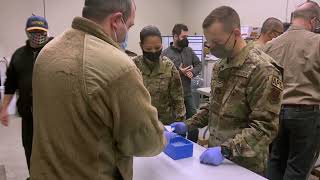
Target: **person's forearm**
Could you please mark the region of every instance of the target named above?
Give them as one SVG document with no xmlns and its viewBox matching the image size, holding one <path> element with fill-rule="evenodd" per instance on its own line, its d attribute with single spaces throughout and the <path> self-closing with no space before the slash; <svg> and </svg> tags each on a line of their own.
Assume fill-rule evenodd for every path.
<svg viewBox="0 0 320 180">
<path fill-rule="evenodd" d="M 199 75 L 200 71 L 201 73 L 202 68 L 201 64 L 202 63 L 198 64 L 195 66 L 194 67 L 192 70 L 193 75 L 195 76 Z"/>
<path fill-rule="evenodd" d="M 2 103 L 2 107 L 3 109 L 7 109 L 14 95 L 12 94 L 6 94 L 5 96 L 4 94 L 4 98 Z"/>
<path fill-rule="evenodd" d="M 187 125 L 189 129 L 202 128 L 208 125 L 209 111 L 210 104 L 209 103 L 199 109 L 201 110 L 196 114 L 191 117 L 193 118 L 190 118 L 184 121 Z"/>
</svg>

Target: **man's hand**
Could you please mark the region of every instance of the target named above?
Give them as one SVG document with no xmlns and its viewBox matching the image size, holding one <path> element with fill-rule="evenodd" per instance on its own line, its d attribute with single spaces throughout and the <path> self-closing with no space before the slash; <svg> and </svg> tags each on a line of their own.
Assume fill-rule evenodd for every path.
<svg viewBox="0 0 320 180">
<path fill-rule="evenodd" d="M 177 122 L 173 123 L 170 125 L 173 129 L 174 127 L 174 131 L 173 132 L 178 134 L 182 134 L 181 135 L 186 133 L 188 130 L 187 125 L 183 122 Z"/>
<path fill-rule="evenodd" d="M 190 79 L 194 78 L 193 77 L 193 75 L 192 71 L 188 71 L 187 73 L 186 71 L 186 76 Z"/>
<path fill-rule="evenodd" d="M 9 124 L 9 122 L 8 107 L 10 103 L 13 98 L 14 95 L 12 94 L 5 94 L 1 105 L 0 116 L 0 120 L 1 124 L 5 125 L 3 126 L 8 126 Z"/>
<path fill-rule="evenodd" d="M 200 163 L 205 164 L 217 166 L 221 165 L 225 158 L 224 157 L 221 152 L 221 147 L 212 147 L 214 148 L 209 148 L 205 151 L 204 151 L 200 157 Z"/>
<path fill-rule="evenodd" d="M 1 108 L 0 115 L 0 120 L 2 125 L 7 126 L 9 125 L 9 119 L 8 110 L 5 108 Z"/>
<path fill-rule="evenodd" d="M 187 76 L 187 72 L 191 72 L 192 71 L 192 67 L 190 66 L 188 66 L 184 68 L 182 65 L 182 63 L 179 68 L 180 72 L 182 72 L 182 75 L 183 73 L 186 77 Z"/>
</svg>

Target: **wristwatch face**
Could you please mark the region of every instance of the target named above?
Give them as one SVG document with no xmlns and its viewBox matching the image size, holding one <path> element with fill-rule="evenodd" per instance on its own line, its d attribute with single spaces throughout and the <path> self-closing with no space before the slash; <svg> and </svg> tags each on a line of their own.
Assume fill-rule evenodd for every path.
<svg viewBox="0 0 320 180">
<path fill-rule="evenodd" d="M 224 157 L 228 159 L 231 158 L 232 154 L 231 150 L 227 147 L 222 146 L 221 148 L 221 152 Z"/>
</svg>

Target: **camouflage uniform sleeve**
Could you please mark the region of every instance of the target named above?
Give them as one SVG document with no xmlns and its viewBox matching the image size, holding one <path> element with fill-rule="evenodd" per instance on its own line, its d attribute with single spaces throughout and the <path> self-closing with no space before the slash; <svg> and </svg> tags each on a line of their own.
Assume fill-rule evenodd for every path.
<svg viewBox="0 0 320 180">
<path fill-rule="evenodd" d="M 193 117 L 185 121 L 188 127 L 188 129 L 191 129 L 202 128 L 208 125 L 209 112 L 210 104 L 211 103 L 207 103 L 207 104 L 201 107 L 199 112 L 193 116 Z"/>
<path fill-rule="evenodd" d="M 184 101 L 183 89 L 181 79 L 178 71 L 174 65 L 172 65 L 172 77 L 170 83 L 170 98 L 172 103 L 174 114 L 175 112 L 176 117 L 176 121 L 184 121 L 186 112 Z"/>
<path fill-rule="evenodd" d="M 283 86 L 282 81 L 281 74 L 273 65 L 268 67 L 257 67 L 253 73 L 247 87 L 248 101 L 251 111 L 252 111 L 250 115 L 248 120 L 249 124 L 249 128 L 243 129 L 241 133 L 236 135 L 233 139 L 229 139 L 229 140 L 221 145 L 228 147 L 232 152 L 232 157 L 254 157 L 261 153 L 265 152 L 268 146 L 272 141 L 276 135 L 278 130 L 279 119 L 278 118 L 280 110 L 282 97 Z"/>
<path fill-rule="evenodd" d="M 137 56 L 133 58 L 132 59 L 132 60 L 139 69 L 140 69 L 140 63 L 142 59 L 142 56 Z"/>
<path fill-rule="evenodd" d="M 210 104 L 211 101 L 212 103 L 212 97 L 213 95 L 211 94 L 210 100 L 209 103 L 205 104 L 204 106 L 200 107 L 200 111 L 191 118 L 184 122 L 187 124 L 187 125 L 189 129 L 202 128 L 208 125 L 209 121 Z M 212 73 L 211 84 L 211 90 L 215 84 L 215 82 L 214 80 L 218 73 L 220 67 L 218 62 L 213 67 Z M 212 93 L 212 91 L 210 92 Z"/>
</svg>

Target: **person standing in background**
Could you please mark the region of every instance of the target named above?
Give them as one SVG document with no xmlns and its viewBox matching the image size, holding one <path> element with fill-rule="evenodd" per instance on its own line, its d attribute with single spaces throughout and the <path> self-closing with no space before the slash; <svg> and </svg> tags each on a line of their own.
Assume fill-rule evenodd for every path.
<svg viewBox="0 0 320 180">
<path fill-rule="evenodd" d="M 261 29 L 261 33 L 259 37 L 254 43 L 255 48 L 262 50 L 265 44 L 275 38 L 281 35 L 284 31 L 283 23 L 278 19 L 271 17 L 264 21 L 264 22 Z"/>
<path fill-rule="evenodd" d="M 13 55 L 6 73 L 5 88 L 4 98 L 2 104 L 0 115 L 0 120 L 4 126 L 8 126 L 9 122 L 8 107 L 15 93 L 18 92 L 19 96 L 17 103 L 18 114 L 22 117 L 22 140 L 26 159 L 29 171 L 30 171 L 30 161 L 32 149 L 33 127 L 33 117 L 32 113 L 33 109 L 32 100 L 32 77 L 34 64 L 37 57 L 42 48 L 53 38 L 48 38 L 48 24 L 45 18 L 38 16 L 32 15 L 34 16 L 29 17 L 26 24 L 26 32 L 28 39 L 25 46 L 22 47 L 15 51 Z"/>
<path fill-rule="evenodd" d="M 135 63 L 140 70 L 143 76 L 144 84 L 148 90 L 151 96 L 152 104 L 157 108 L 159 120 L 165 125 L 169 125 L 176 121 L 181 121 L 185 120 L 185 116 L 186 112 L 184 102 L 183 89 L 179 73 L 172 61 L 166 57 L 161 57 L 162 47 L 162 37 L 160 32 L 158 28 L 154 26 L 146 26 L 141 30 L 140 35 L 140 45 L 143 53 L 144 54 L 133 59 Z"/>
<path fill-rule="evenodd" d="M 175 65 L 178 70 L 179 70 L 182 82 L 184 94 L 184 100 L 186 111 L 186 119 L 191 118 L 197 112 L 192 95 L 191 86 L 191 79 L 196 76 L 201 72 L 202 67 L 201 62 L 197 56 L 192 49 L 188 47 L 189 43 L 188 39 L 189 31 L 187 26 L 183 24 L 176 24 L 173 28 L 172 33 L 174 41 L 171 43 L 169 47 L 162 52 L 162 56 L 168 57 Z M 199 132 L 197 128 L 188 132 L 188 139 L 194 142 L 197 142 Z"/>
<path fill-rule="evenodd" d="M 280 127 L 278 136 L 274 141 L 268 164 L 268 175 L 270 180 L 307 180 L 319 154 L 320 146 L 320 64 L 320 35 L 313 32 L 320 26 L 320 7 L 316 2 L 308 1 L 296 9 L 292 15 L 292 25 L 284 34 L 266 44 L 265 52 L 274 58 L 284 69 L 283 79 L 284 83 L 284 92 L 281 112 L 280 115 Z"/>
<path fill-rule="evenodd" d="M 52 41 L 43 49 L 37 59 L 34 70 L 33 82 L 34 104 L 34 126 L 35 130 L 31 164 L 31 180 L 38 180 L 131 180 L 133 175 L 133 157 L 154 156 L 162 152 L 167 142 L 166 137 L 170 138 L 172 134 L 164 133 L 164 127 L 158 119 L 157 111 L 151 104 L 151 97 L 143 84 L 143 80 L 138 68 L 119 46 L 124 42 L 130 28 L 134 25 L 136 8 L 134 0 L 85 0 L 81 17 L 75 17 L 70 28 Z"/>
</svg>

